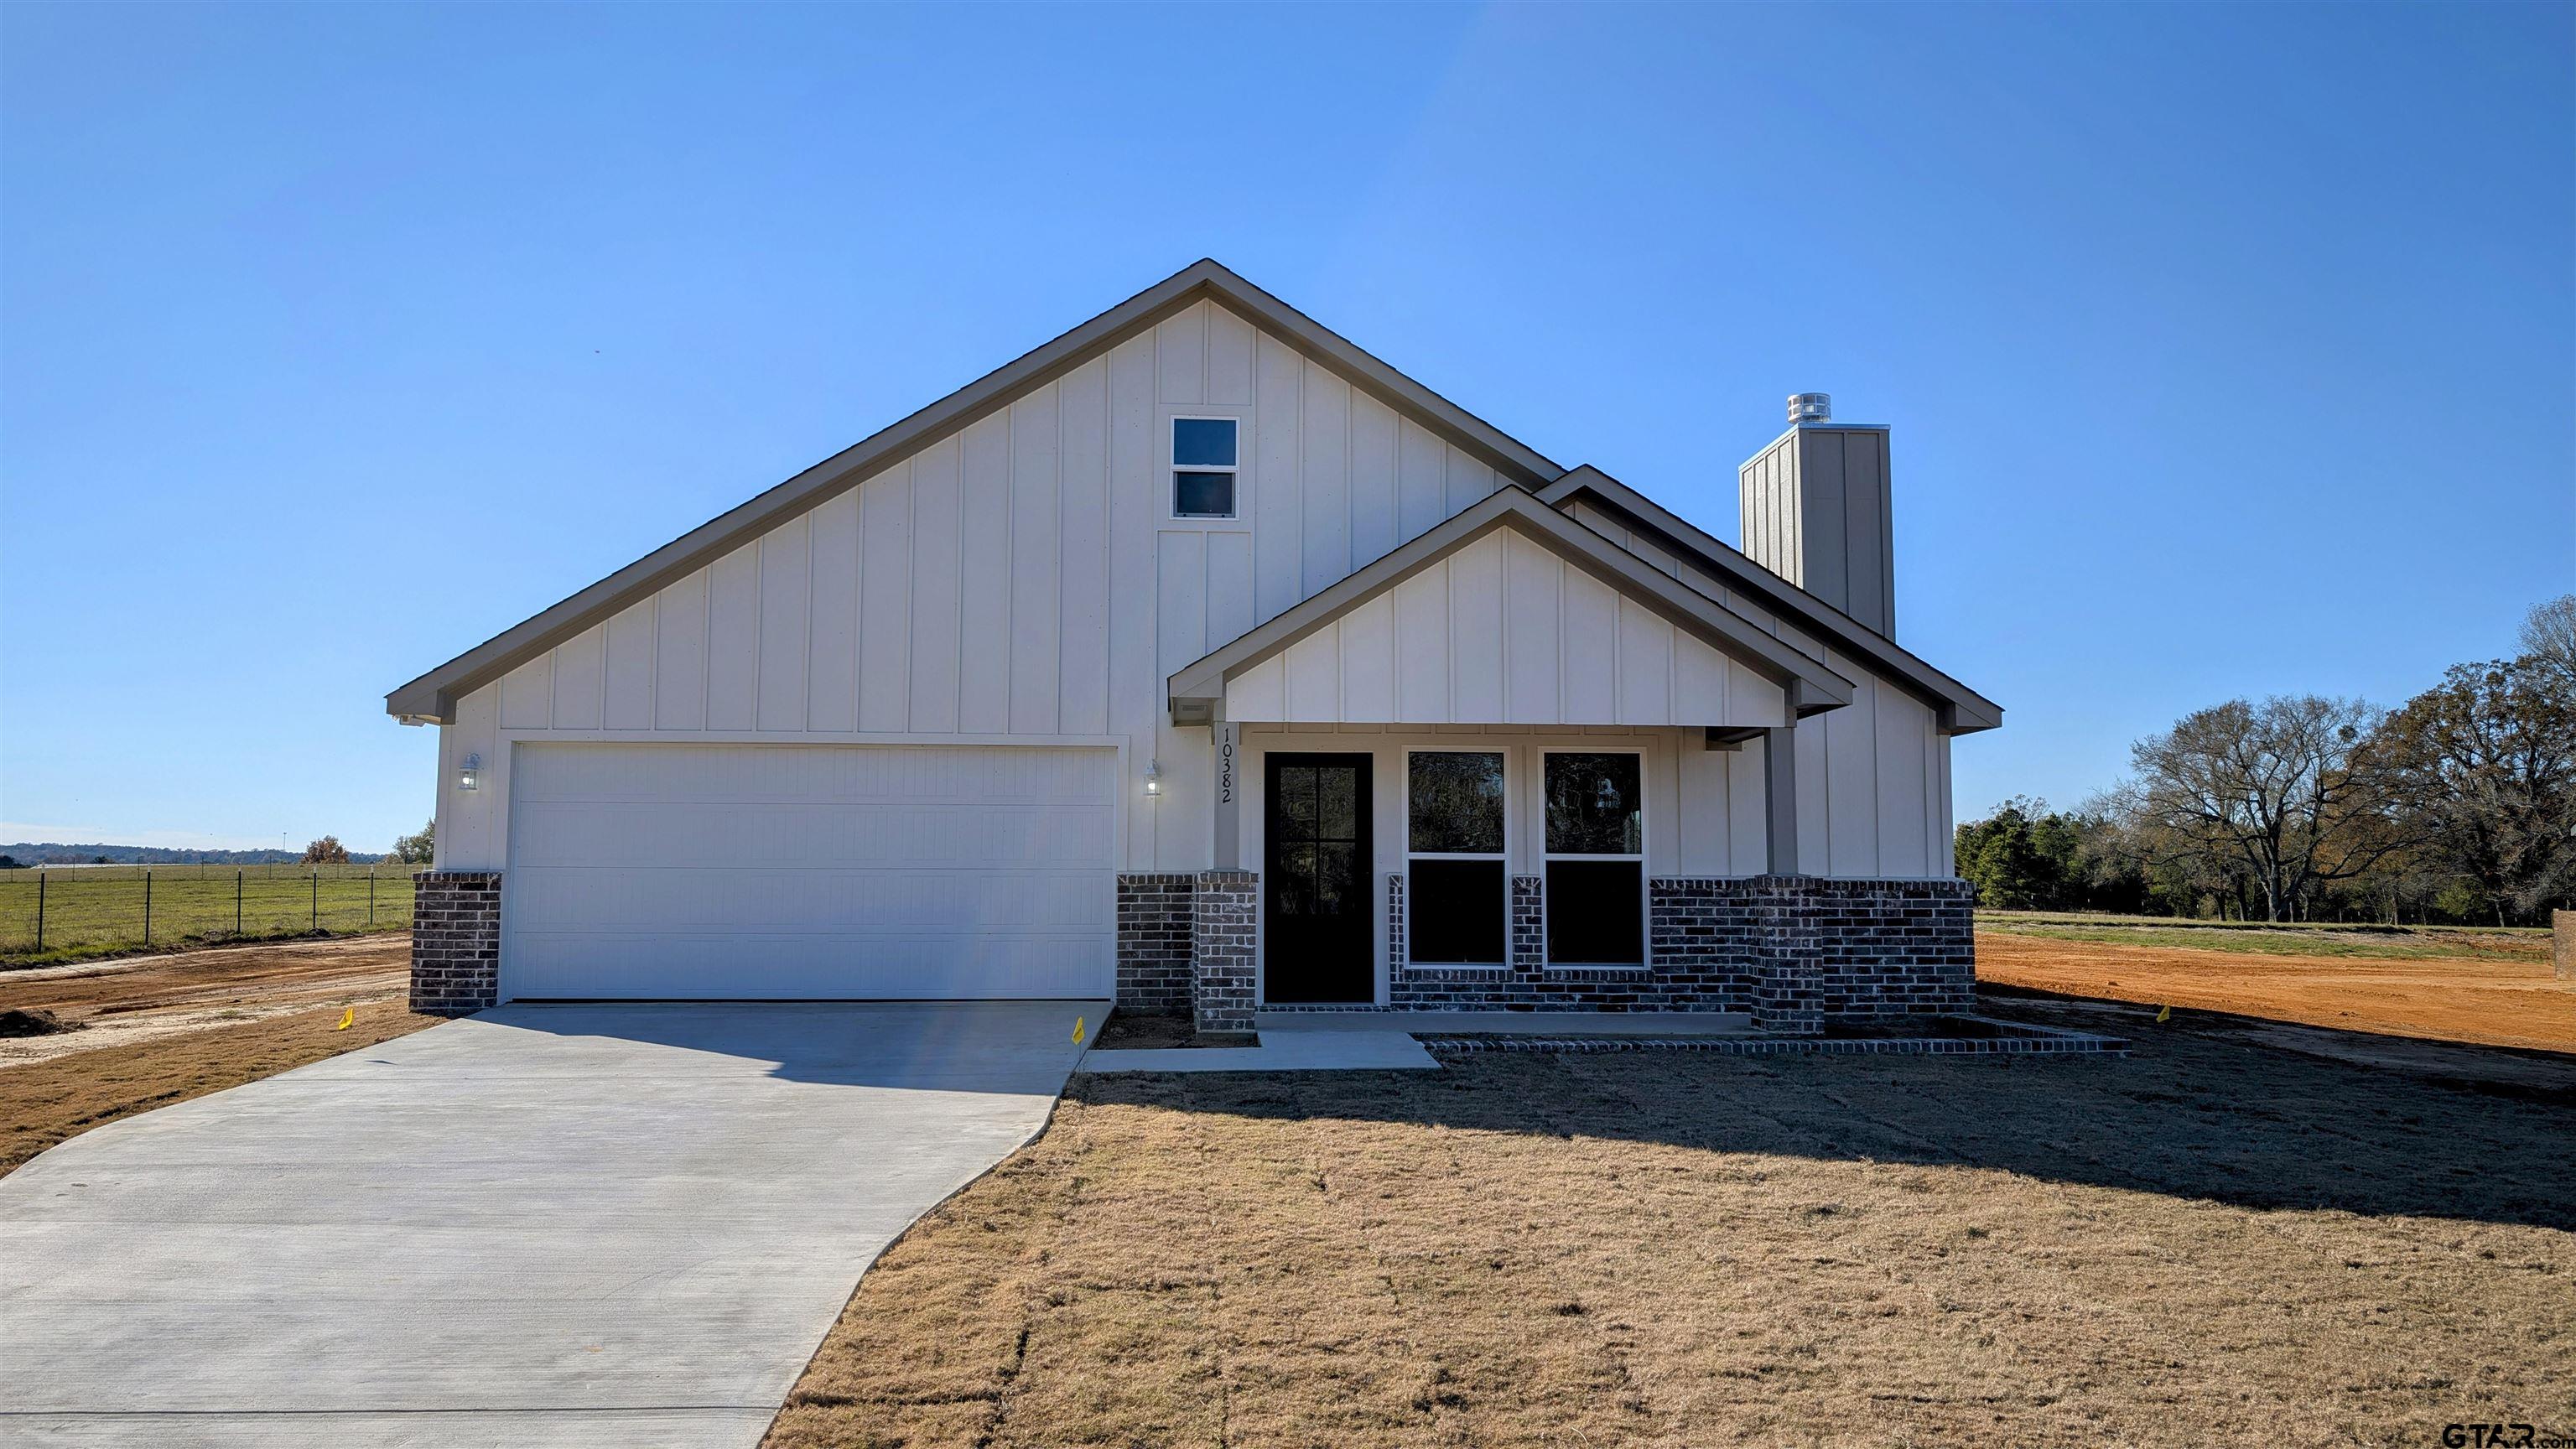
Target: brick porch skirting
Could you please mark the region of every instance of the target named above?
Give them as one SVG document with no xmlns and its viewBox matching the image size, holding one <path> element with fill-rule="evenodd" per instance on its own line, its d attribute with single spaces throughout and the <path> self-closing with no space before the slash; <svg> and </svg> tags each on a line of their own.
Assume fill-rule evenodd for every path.
<svg viewBox="0 0 2576 1449">
<path fill-rule="evenodd" d="M 1749 1013 L 1766 1031 L 1813 1036 L 1828 1022 L 1864 1021 L 1893 1015 L 1966 1012 L 1974 1003 L 1970 888 L 1958 880 L 1836 880 L 1799 876 L 1649 878 L 1646 963 L 1639 967 L 1551 967 L 1544 962 L 1544 878 L 1535 875 L 1510 878 L 1511 963 L 1501 967 L 1413 966 L 1402 961 L 1406 907 L 1403 876 L 1386 877 L 1388 920 L 1399 963 L 1390 976 L 1390 1007 L 1401 1010 L 1725 1011 Z"/>
<path fill-rule="evenodd" d="M 433 871 L 416 874 L 409 1005 L 414 1012 L 461 1017 L 492 1006 L 497 999 L 502 873 L 495 871 Z"/>
</svg>

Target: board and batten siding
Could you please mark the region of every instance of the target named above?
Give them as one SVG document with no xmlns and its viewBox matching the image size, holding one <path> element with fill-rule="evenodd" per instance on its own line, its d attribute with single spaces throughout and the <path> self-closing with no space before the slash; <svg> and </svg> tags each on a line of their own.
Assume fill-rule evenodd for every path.
<svg viewBox="0 0 2576 1449">
<path fill-rule="evenodd" d="M 1360 604 L 1229 680 L 1225 708 L 1228 720 L 1282 722 L 1675 726 L 1776 726 L 1786 721 L 1782 689 L 1528 537 L 1506 527 L 1479 539 Z"/>
<path fill-rule="evenodd" d="M 1166 676 L 1487 496 L 1501 483 L 1488 465 L 1227 309 L 1204 301 L 891 466 L 464 698 L 443 734 L 438 835 L 443 866 L 496 869 L 505 863 L 509 740 L 576 737 L 915 742 L 968 739 L 1123 745 L 1129 795 L 1123 869 L 1196 869 L 1212 858 L 1209 731 L 1170 725 L 1162 687 Z M 1237 519 L 1174 520 L 1167 491 L 1169 418 L 1183 414 L 1234 417 L 1242 423 Z M 463 795 L 449 786 L 466 754 L 482 756 L 484 788 Z M 1143 801 L 1142 772 L 1159 760 L 1163 793 Z"/>
<path fill-rule="evenodd" d="M 1942 878 L 1955 874 L 1949 737 L 1940 733 L 1934 707 L 1782 619 L 1757 600 L 1629 530 L 1616 515 L 1579 503 L 1574 516 L 1663 571 L 1726 606 L 1856 684 L 1853 704 L 1798 721 L 1800 867 L 1808 873 L 1846 877 Z M 1758 761 L 1761 744 L 1748 745 L 1743 752 Z"/>
</svg>

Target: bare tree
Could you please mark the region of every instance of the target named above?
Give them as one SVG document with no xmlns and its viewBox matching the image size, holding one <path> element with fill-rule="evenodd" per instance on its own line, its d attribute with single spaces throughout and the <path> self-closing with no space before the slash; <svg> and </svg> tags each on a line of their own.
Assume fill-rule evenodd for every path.
<svg viewBox="0 0 2576 1449">
<path fill-rule="evenodd" d="M 2563 679 L 2576 680 L 2576 594 L 2567 594 L 2536 605 L 2529 611 L 2520 631 L 2520 643 L 2525 660 L 2555 671 Z"/>
<path fill-rule="evenodd" d="M 2132 817 L 2169 843 L 2166 848 L 2201 858 L 2210 866 L 2238 865 L 2260 895 L 2267 919 L 2280 922 L 2318 885 L 2360 874 L 2404 845 L 2406 835 L 2390 811 L 2386 773 L 2363 747 L 2378 713 L 2358 700 L 2271 697 L 2257 706 L 2241 699 L 2197 712 L 2133 746 Z"/>
</svg>

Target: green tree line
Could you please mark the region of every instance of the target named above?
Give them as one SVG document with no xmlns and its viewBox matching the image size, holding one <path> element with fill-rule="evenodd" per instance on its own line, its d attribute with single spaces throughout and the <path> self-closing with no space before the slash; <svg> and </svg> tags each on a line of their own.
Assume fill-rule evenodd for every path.
<svg viewBox="0 0 2576 1449">
<path fill-rule="evenodd" d="M 2196 711 L 2132 745 L 2130 777 L 2071 812 L 2020 796 L 1956 830 L 1956 867 L 1987 907 L 2132 912 L 2274 921 L 2325 919 L 2504 924 L 2545 922 L 2549 910 L 2576 904 L 2576 594 L 2531 609 L 2514 658 L 2453 665 L 2438 684 L 2392 710 L 2320 695 L 2229 701 Z"/>
</svg>

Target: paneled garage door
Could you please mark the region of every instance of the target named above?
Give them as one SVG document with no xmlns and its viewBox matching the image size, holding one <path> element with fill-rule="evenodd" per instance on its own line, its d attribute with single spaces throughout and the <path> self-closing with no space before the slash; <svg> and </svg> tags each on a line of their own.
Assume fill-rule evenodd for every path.
<svg viewBox="0 0 2576 1449">
<path fill-rule="evenodd" d="M 501 988 L 504 998 L 1103 998 L 1113 993 L 1115 753 L 1102 749 L 981 746 L 817 746 L 523 743 L 514 748 Z"/>
</svg>

